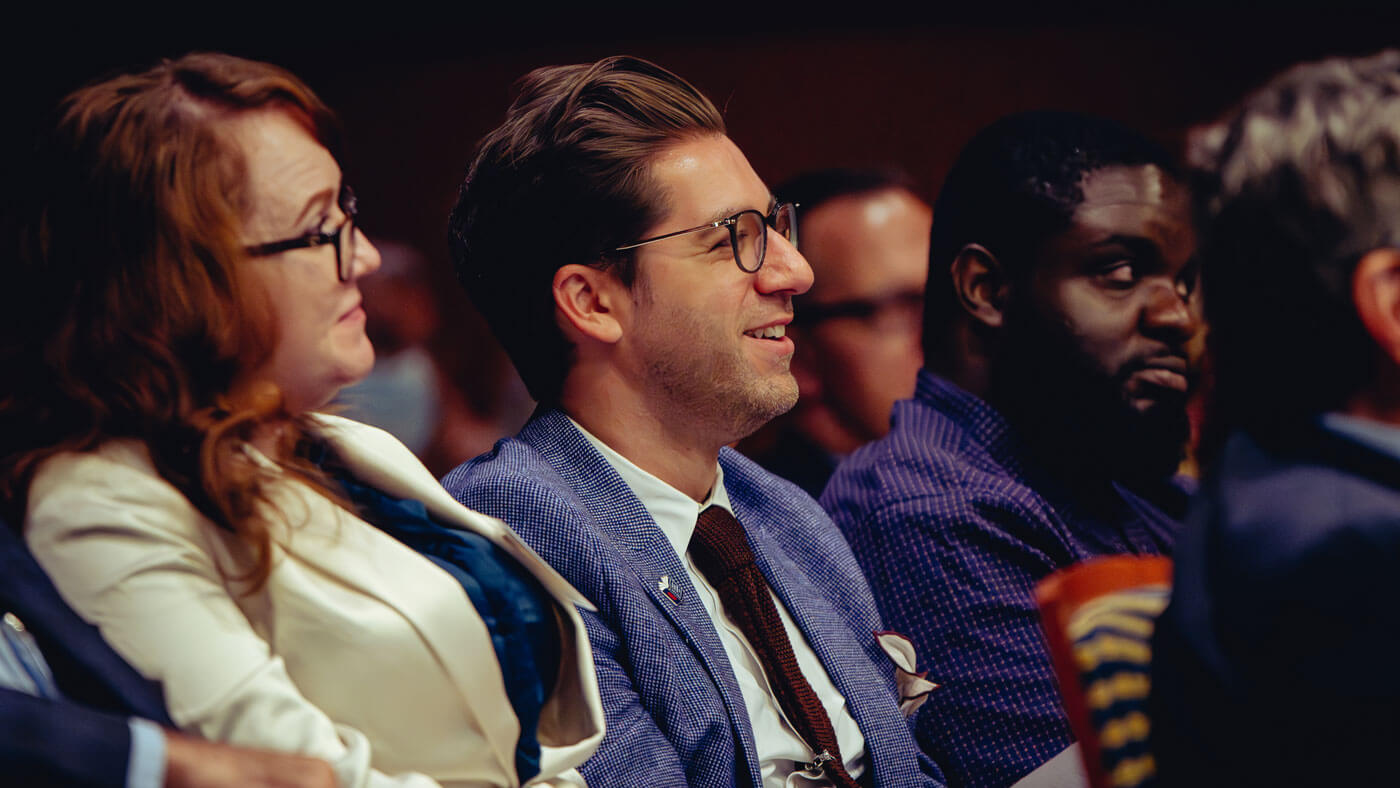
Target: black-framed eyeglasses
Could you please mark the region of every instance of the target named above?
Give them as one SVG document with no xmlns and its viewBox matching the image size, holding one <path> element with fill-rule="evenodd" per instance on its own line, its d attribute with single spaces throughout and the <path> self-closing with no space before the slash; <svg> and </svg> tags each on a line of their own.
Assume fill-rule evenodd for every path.
<svg viewBox="0 0 1400 788">
<path fill-rule="evenodd" d="M 290 250 L 328 245 L 333 245 L 336 253 L 336 270 L 339 281 L 346 282 L 351 278 L 351 269 L 355 256 L 355 220 L 358 213 L 357 201 L 353 191 L 348 185 L 342 185 L 338 199 L 339 206 L 347 218 L 334 231 L 313 233 L 294 238 L 247 246 L 244 251 L 251 256 L 267 256 Z"/>
<path fill-rule="evenodd" d="M 626 245 L 618 247 L 613 251 L 624 251 L 678 236 L 723 227 L 728 229 L 730 242 L 736 264 L 744 272 L 755 273 L 760 269 L 766 256 L 767 236 L 766 228 L 771 227 L 796 247 L 798 241 L 796 213 L 797 203 L 783 203 L 775 206 L 767 216 L 755 209 L 744 210 L 721 220 L 645 239 Z"/>
</svg>

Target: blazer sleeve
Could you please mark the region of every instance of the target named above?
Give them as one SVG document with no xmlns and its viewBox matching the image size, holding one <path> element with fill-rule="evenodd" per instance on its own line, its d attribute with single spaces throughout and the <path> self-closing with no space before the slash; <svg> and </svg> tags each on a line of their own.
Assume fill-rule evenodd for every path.
<svg viewBox="0 0 1400 788">
<path fill-rule="evenodd" d="M 369 741 L 361 732 L 335 723 L 301 694 L 266 641 L 256 632 L 225 587 L 224 576 L 238 567 L 222 565 L 215 555 L 216 529 L 172 486 L 156 475 L 140 446 L 127 446 L 112 453 L 61 455 L 46 462 L 31 484 L 25 536 L 33 553 L 70 605 L 84 618 L 97 625 L 108 642 L 140 672 L 162 684 L 176 724 L 213 740 L 301 753 L 325 759 L 333 765 L 341 785 L 375 788 L 435 786 L 433 779 L 414 773 L 387 775 L 371 769 Z"/>
<path fill-rule="evenodd" d="M 644 707 L 631 677 L 621 662 L 619 638 L 595 613 L 581 612 L 594 652 L 595 668 L 606 717 L 606 734 L 595 754 L 579 768 L 581 773 L 592 788 L 628 788 L 639 785 L 681 788 L 688 786 L 685 764 L 657 725 L 655 719 Z"/>
<path fill-rule="evenodd" d="M 0 689 L 0 761 L 5 781 L 20 785 L 63 785 L 123 788 L 126 784 L 131 735 L 129 721 L 121 716 L 87 709 L 64 701 L 35 697 L 17 690 Z"/>
</svg>

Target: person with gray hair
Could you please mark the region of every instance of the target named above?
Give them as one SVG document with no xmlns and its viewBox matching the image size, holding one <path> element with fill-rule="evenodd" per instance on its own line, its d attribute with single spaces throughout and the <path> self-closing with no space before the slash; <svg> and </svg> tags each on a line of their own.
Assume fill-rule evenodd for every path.
<svg viewBox="0 0 1400 788">
<path fill-rule="evenodd" d="M 1360 785 L 1395 780 L 1390 746 L 1400 737 L 1400 680 L 1392 665 L 1400 644 L 1400 573 L 1400 308 L 1400 50 L 1368 57 L 1330 60 L 1294 67 L 1251 95 L 1225 121 L 1195 134 L 1191 143 L 1206 299 L 1217 376 L 1213 416 L 1220 447 L 1177 547 L 1173 598 L 1155 634 L 1151 709 L 1155 755 L 1163 783 L 1175 785 Z"/>
</svg>

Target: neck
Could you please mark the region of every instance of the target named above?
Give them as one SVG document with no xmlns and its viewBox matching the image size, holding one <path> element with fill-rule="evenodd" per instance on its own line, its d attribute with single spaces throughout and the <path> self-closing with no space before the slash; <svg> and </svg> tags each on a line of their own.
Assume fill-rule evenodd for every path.
<svg viewBox="0 0 1400 788">
<path fill-rule="evenodd" d="M 989 400 L 990 394 L 989 354 L 985 339 L 979 336 L 965 319 L 953 323 L 949 336 L 945 341 L 945 350 L 942 360 L 937 362 L 930 358 L 926 365 L 930 369 L 966 391 L 984 400 Z"/>
<path fill-rule="evenodd" d="M 799 399 L 799 404 L 792 414 L 793 422 L 797 430 L 828 452 L 839 455 L 849 454 L 857 448 L 877 436 L 868 437 L 856 432 L 845 424 L 832 409 L 818 402 L 810 405 L 804 405 Z"/>
<path fill-rule="evenodd" d="M 1392 425 L 1400 426 L 1400 368 L 1392 364 L 1381 363 L 1374 382 L 1351 397 L 1342 409 L 1347 415 Z"/>
<path fill-rule="evenodd" d="M 637 466 L 656 476 L 698 502 L 705 501 L 715 481 L 718 453 L 726 441 L 709 438 L 695 421 L 675 418 L 657 408 L 654 403 L 618 380 L 581 381 L 571 373 L 560 400 L 560 408 L 591 433 Z"/>
<path fill-rule="evenodd" d="M 279 460 L 281 439 L 285 431 L 285 424 L 264 425 L 255 432 L 250 441 L 251 445 L 268 458 L 275 460 Z"/>
</svg>

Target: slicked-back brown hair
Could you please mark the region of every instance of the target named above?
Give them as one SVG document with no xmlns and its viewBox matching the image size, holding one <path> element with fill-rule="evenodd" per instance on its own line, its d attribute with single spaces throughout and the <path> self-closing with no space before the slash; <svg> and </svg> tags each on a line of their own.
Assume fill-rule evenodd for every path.
<svg viewBox="0 0 1400 788">
<path fill-rule="evenodd" d="M 56 122 L 17 187 L 13 252 L 3 261 L 7 293 L 0 296 L 0 472 L 4 498 L 18 524 L 29 480 L 40 461 L 56 452 L 89 450 L 114 437 L 144 440 L 159 472 L 216 524 L 237 534 L 251 549 L 247 578 L 256 589 L 270 573 L 270 532 L 257 515 L 267 475 L 242 457 L 241 444 L 258 428 L 285 421 L 285 467 L 316 479 L 313 467 L 292 457 L 291 447 L 305 434 L 301 419 L 285 413 L 276 390 L 235 402 L 228 396 L 238 373 L 264 359 L 275 341 L 265 295 L 244 283 L 238 269 L 246 259 L 239 230 L 250 208 L 243 151 L 222 127 L 234 113 L 272 108 L 287 112 L 333 153 L 338 146 L 334 116 L 306 85 L 282 68 L 221 54 L 201 52 L 91 84 L 71 94 L 59 105 Z"/>
<path fill-rule="evenodd" d="M 449 242 L 458 278 L 507 351 L 533 397 L 545 404 L 556 403 L 571 361 L 571 349 L 555 321 L 552 281 L 555 271 L 567 264 L 607 266 L 630 286 L 633 274 L 633 254 L 610 251 L 632 242 L 666 213 L 666 199 L 650 177 L 650 163 L 671 145 L 700 136 L 725 133 L 723 119 L 712 103 L 684 80 L 650 61 L 617 55 L 594 63 L 540 68 L 525 76 L 503 123 L 481 141 L 450 218 Z"/>
</svg>

